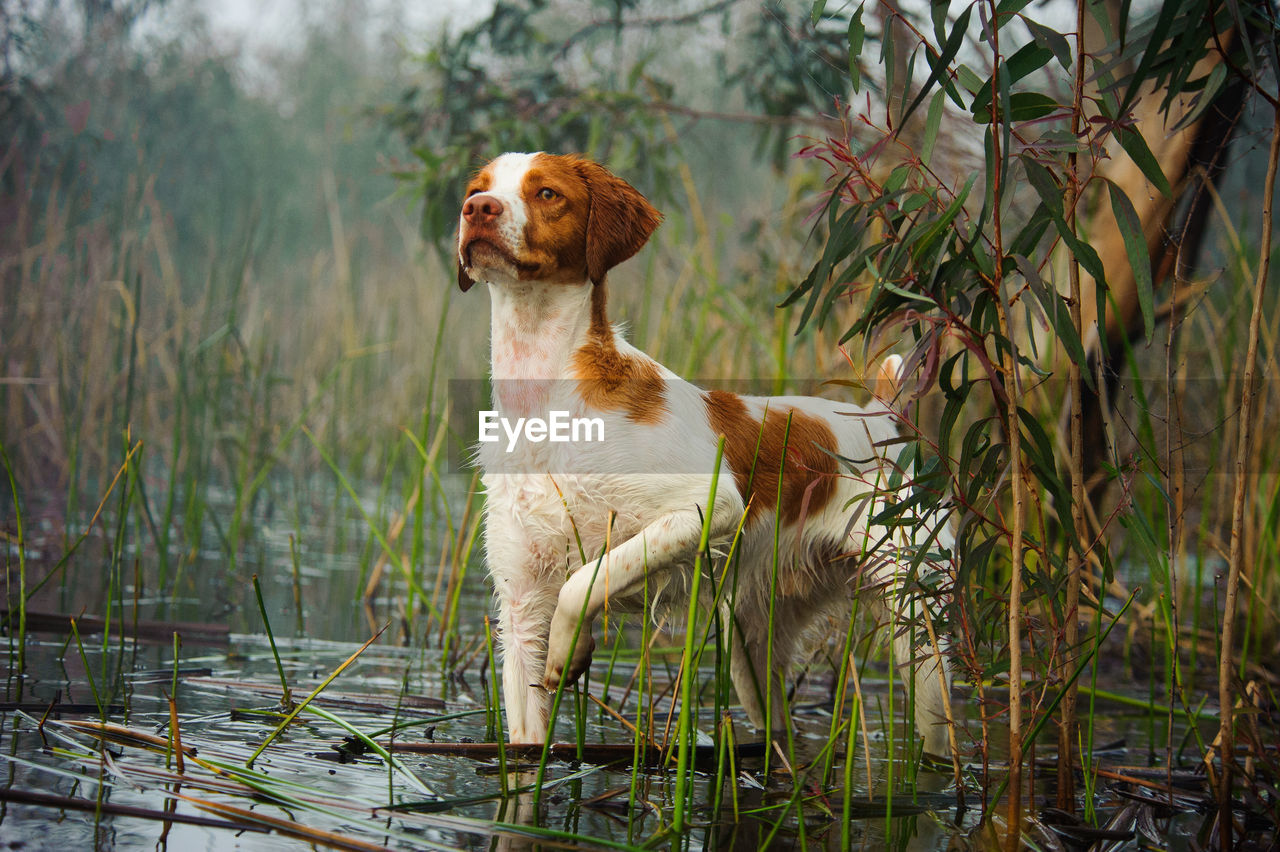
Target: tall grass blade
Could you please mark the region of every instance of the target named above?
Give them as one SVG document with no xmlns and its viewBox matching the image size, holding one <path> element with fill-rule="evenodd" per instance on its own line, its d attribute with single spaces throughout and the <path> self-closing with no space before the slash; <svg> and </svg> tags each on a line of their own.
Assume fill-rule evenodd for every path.
<svg viewBox="0 0 1280 852">
<path fill-rule="evenodd" d="M 703 557 L 709 545 L 711 525 L 715 512 L 719 475 L 723 458 L 725 438 L 722 434 L 718 441 L 707 502 L 703 515 L 703 524 L 692 574 L 682 661 L 681 702 L 678 732 L 678 749 L 672 827 L 672 831 L 677 835 L 682 835 L 686 827 L 686 812 L 691 759 L 696 721 L 695 700 L 693 684 L 696 680 L 693 645 L 697 632 L 696 628 Z M 771 672 L 765 675 L 772 679 Z"/>
</svg>

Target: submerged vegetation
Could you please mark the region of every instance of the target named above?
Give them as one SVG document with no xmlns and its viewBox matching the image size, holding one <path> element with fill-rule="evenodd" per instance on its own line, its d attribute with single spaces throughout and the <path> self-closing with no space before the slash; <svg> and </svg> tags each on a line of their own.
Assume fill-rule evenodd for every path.
<svg viewBox="0 0 1280 852">
<path fill-rule="evenodd" d="M 1168 3 L 1143 14 L 1126 2 L 1073 3 L 1061 22 L 1022 2 L 930 6 L 717 2 L 680 5 L 501 1 L 468 24 L 437 20 L 421 42 L 359 2 L 337 2 L 262 69 L 216 48 L 192 8 L 134 3 L 28 7 L 4 20 L 0 169 L 0 535 L 7 585 L 0 831 L 13 838 L 67 814 L 73 840 L 129 846 L 246 830 L 341 848 L 570 845 L 599 846 L 1084 847 L 1268 848 L 1280 822 L 1276 655 L 1280 638 L 1277 397 L 1268 378 L 1280 373 L 1270 222 L 1280 135 L 1275 9 L 1267 3 Z M 912 592 L 949 601 L 936 635 L 953 637 L 957 758 L 951 767 L 920 764 L 890 662 L 861 619 L 837 625 L 789 699 L 796 735 L 763 750 L 732 701 L 712 621 L 695 614 L 674 632 L 610 616 L 586 681 L 558 694 L 557 750 L 507 753 L 478 538 L 480 504 L 450 383 L 484 376 L 485 308 L 454 300 L 448 249 L 462 180 L 485 157 L 517 148 L 586 151 L 642 187 L 667 214 L 653 248 L 615 275 L 612 295 L 635 343 L 687 377 L 859 400 L 861 367 L 892 347 L 911 367 L 899 472 L 914 496 L 881 514 L 895 524 L 945 511 L 958 533 L 953 590 L 921 581 Z"/>
</svg>

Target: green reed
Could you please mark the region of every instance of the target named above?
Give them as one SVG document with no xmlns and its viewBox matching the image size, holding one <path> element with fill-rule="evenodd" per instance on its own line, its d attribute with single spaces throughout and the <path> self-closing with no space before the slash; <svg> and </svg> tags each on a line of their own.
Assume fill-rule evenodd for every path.
<svg viewBox="0 0 1280 852">
<path fill-rule="evenodd" d="M 17 670 L 17 700 L 21 701 L 23 677 L 26 671 L 26 632 L 27 608 L 26 571 L 26 541 L 24 533 L 22 504 L 10 459 L 2 441 L 0 441 L 0 461 L 4 466 L 13 502 L 18 568 L 18 624 L 16 632 L 9 629 L 10 666 Z M 17 663 L 15 668 L 13 661 L 13 643 L 17 642 Z M 8 583 L 8 560 L 6 556 L 6 587 Z"/>
<path fill-rule="evenodd" d="M 678 835 L 684 833 L 691 758 L 694 746 L 694 732 L 697 721 L 693 684 L 696 679 L 694 652 L 694 642 L 697 635 L 697 617 L 700 605 L 699 594 L 704 554 L 709 547 L 711 526 L 716 512 L 716 498 L 725 440 L 722 435 L 718 442 L 703 520 L 702 529 L 693 567 L 681 668 L 681 694 L 678 727 L 678 746 L 672 831 Z"/>
</svg>

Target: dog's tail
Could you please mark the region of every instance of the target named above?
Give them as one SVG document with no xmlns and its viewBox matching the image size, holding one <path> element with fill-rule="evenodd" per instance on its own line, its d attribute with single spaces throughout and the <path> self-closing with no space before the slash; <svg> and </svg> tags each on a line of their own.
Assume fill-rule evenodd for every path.
<svg viewBox="0 0 1280 852">
<path fill-rule="evenodd" d="M 881 402 L 887 405 L 892 404 L 901 391 L 903 382 L 902 368 L 903 358 L 896 354 L 890 354 L 883 359 L 878 366 L 870 388 L 874 396 Z"/>
</svg>

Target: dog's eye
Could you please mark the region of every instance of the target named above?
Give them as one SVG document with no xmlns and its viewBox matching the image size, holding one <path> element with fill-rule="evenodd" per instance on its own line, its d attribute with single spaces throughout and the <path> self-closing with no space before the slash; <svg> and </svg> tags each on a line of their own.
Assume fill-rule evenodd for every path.
<svg viewBox="0 0 1280 852">
<path fill-rule="evenodd" d="M 548 187 L 543 187 L 538 193 L 539 198 L 545 201 L 551 201 L 558 197 L 558 193 L 554 190 Z"/>
</svg>

